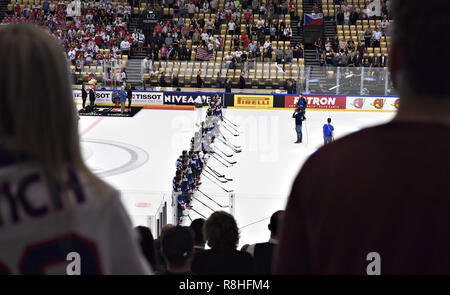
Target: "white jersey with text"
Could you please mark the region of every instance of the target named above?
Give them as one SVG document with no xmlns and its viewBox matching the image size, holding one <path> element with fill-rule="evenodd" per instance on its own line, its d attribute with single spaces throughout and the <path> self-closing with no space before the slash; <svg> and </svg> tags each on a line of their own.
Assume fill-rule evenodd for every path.
<svg viewBox="0 0 450 295">
<path fill-rule="evenodd" d="M 80 274 L 151 274 L 152 271 L 141 254 L 131 222 L 120 200 L 119 192 L 107 185 L 95 185 L 84 175 L 67 168 L 65 176 L 69 185 L 64 191 L 57 187 L 51 199 L 45 175 L 36 165 L 18 164 L 0 167 L 0 274 L 67 274 L 69 269 L 76 272 L 77 266 Z"/>
</svg>

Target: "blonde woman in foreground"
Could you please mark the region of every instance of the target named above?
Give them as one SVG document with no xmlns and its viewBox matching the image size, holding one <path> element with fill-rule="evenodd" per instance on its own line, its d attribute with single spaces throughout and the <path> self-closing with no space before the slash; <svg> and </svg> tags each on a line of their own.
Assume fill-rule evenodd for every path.
<svg viewBox="0 0 450 295">
<path fill-rule="evenodd" d="M 73 99 L 68 69 L 63 50 L 54 38 L 39 28 L 29 25 L 9 25 L 0 29 L 0 220 L 0 274 L 151 274 L 151 270 L 140 253 L 130 220 L 120 201 L 118 192 L 90 172 L 83 162 L 80 152 L 80 142 L 78 134 L 76 109 Z"/>
</svg>

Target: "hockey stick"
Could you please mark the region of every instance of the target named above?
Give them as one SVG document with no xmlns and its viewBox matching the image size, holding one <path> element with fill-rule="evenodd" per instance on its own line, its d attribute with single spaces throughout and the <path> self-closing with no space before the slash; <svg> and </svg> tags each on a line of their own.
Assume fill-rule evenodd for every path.
<svg viewBox="0 0 450 295">
<path fill-rule="evenodd" d="M 228 205 L 226 206 L 220 204 L 204 193 L 202 191 L 198 190 L 200 193 L 212 201 L 220 207 L 222 208 L 226 208 L 230 207 Z"/>
<path fill-rule="evenodd" d="M 236 127 L 238 127 L 238 125 L 237 125 L 232 122 L 227 118 L 224 116 L 223 115 L 224 120 L 225 120 L 229 123 Z"/>
<path fill-rule="evenodd" d="M 205 170 L 203 171 L 208 173 L 208 174 L 212 176 L 218 181 L 222 183 L 226 183 L 229 181 L 219 179 L 219 178 L 207 170 Z"/>
<path fill-rule="evenodd" d="M 226 121 L 221 121 L 228 126 L 233 130 L 239 134 L 242 132 L 239 131 L 235 128 L 229 123 Z"/>
<path fill-rule="evenodd" d="M 227 138 L 226 138 L 223 134 L 219 137 L 226 142 L 231 145 L 235 148 L 237 149 L 242 147 L 241 146 L 235 145 Z"/>
<path fill-rule="evenodd" d="M 225 188 L 214 181 L 206 175 L 204 175 L 204 176 L 219 187 L 223 189 L 224 191 L 228 193 L 233 192 L 233 190 L 229 190 L 225 189 Z"/>
<path fill-rule="evenodd" d="M 220 137 L 215 137 L 219 139 L 219 141 L 220 141 L 227 146 L 233 149 L 233 150 L 237 150 L 241 147 L 239 146 L 234 146 L 233 144 L 226 141 Z"/>
<path fill-rule="evenodd" d="M 236 161 L 232 162 L 229 161 L 225 158 L 219 154 L 217 152 L 217 156 L 218 156 L 228 163 L 229 164 L 233 165 L 237 163 Z"/>
<path fill-rule="evenodd" d="M 233 179 L 228 178 L 224 175 L 221 175 L 220 173 L 208 166 L 207 166 L 212 172 L 218 176 L 218 177 L 223 178 L 228 181 L 233 181 Z"/>
<path fill-rule="evenodd" d="M 224 163 L 218 159 L 218 158 L 214 156 L 214 154 L 211 156 L 223 165 L 228 168 L 231 167 L 231 166 Z"/>
<path fill-rule="evenodd" d="M 216 149 L 224 155 L 228 157 L 232 157 L 234 155 L 231 154 L 229 155 L 224 152 L 216 146 L 215 147 Z"/>
<path fill-rule="evenodd" d="M 206 219 L 206 217 L 202 214 L 195 210 L 196 209 L 191 208 L 190 210 L 194 211 L 196 213 L 202 217 Z"/>
<path fill-rule="evenodd" d="M 230 149 L 234 152 L 236 153 L 240 153 L 242 151 L 240 150 L 239 150 L 227 145 L 225 142 L 223 142 L 224 146 L 229 148 Z"/>
<path fill-rule="evenodd" d="M 224 125 L 222 127 L 226 130 L 231 134 L 234 136 L 239 136 L 239 134 L 235 134 Z"/>
<path fill-rule="evenodd" d="M 199 202 L 203 205 L 209 209 L 214 212 L 215 210 L 210 207 L 198 199 L 199 198 L 194 197 L 195 200 Z"/>
<path fill-rule="evenodd" d="M 213 172 L 216 176 L 220 177 L 224 177 L 224 175 L 220 174 L 220 173 L 213 169 L 208 166 L 206 166 L 207 168 Z"/>
</svg>

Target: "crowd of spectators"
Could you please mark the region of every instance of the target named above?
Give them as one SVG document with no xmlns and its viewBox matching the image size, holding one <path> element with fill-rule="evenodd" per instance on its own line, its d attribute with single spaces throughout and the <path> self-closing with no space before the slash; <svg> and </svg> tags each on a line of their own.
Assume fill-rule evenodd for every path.
<svg viewBox="0 0 450 295">
<path fill-rule="evenodd" d="M 182 274 L 187 275 L 252 275 L 272 275 L 272 266 L 273 254 L 279 238 L 279 225 L 282 221 L 285 211 L 277 211 L 272 214 L 268 228 L 270 232 L 270 236 L 267 242 L 243 245 L 240 250 L 237 249 L 240 237 L 239 229 L 233 216 L 223 211 L 216 211 L 206 220 L 202 218 L 194 219 L 189 226 L 175 226 L 168 224 L 162 230 L 160 237 L 154 240 L 151 231 L 147 228 L 142 226 L 136 227 L 142 251 L 148 263 L 157 274 L 164 275 Z"/>
<path fill-rule="evenodd" d="M 45 0 L 40 4 L 36 4 L 31 7 L 21 7 L 17 1 L 14 5 L 13 15 L 3 18 L 3 24 L 26 23 L 33 23 L 43 27 L 50 31 L 53 36 L 57 38 L 64 47 L 71 64 L 80 72 L 84 66 L 101 65 L 103 60 L 118 60 L 122 54 L 128 54 L 132 45 L 138 46 L 140 40 L 139 35 L 128 33 L 126 22 L 130 17 L 132 8 L 129 2 L 125 0 L 120 0 L 114 3 L 110 0 L 89 2 L 85 1 L 73 1 L 66 5 L 63 1 Z"/>
<path fill-rule="evenodd" d="M 380 17 L 373 14 L 368 7 L 370 2 L 366 1 L 362 10 L 357 6 L 354 7 L 346 1 L 337 0 L 334 4 L 339 4 L 342 6 L 339 8 L 337 8 L 334 15 L 337 25 L 356 25 L 357 20 L 367 20 L 372 19 L 374 20 Z M 389 17 L 389 0 L 381 0 L 381 18 Z"/>
<path fill-rule="evenodd" d="M 293 15 L 295 11 L 295 2 L 271 0 L 265 3 L 259 0 L 227 1 L 223 9 L 219 9 L 217 0 L 207 0 L 185 1 L 179 0 L 177 1 L 169 1 L 167 5 L 174 9 L 175 17 L 179 17 L 178 21 L 172 20 L 162 21 L 155 26 L 154 31 L 148 41 L 146 47 L 149 60 L 204 60 L 211 59 L 217 51 L 227 52 L 232 50 L 236 53 L 231 57 L 226 57 L 227 65 L 232 61 L 239 63 L 248 59 L 257 61 L 272 57 L 272 47 L 270 41 L 287 41 L 291 39 L 293 33 L 291 27 L 278 17 L 281 14 L 291 13 Z M 297 44 L 286 50 L 287 59 L 297 56 L 301 56 L 304 54 L 294 54 L 300 51 L 301 45 Z M 225 35 L 221 29 L 222 25 L 226 26 L 227 35 L 232 37 L 231 48 L 224 48 Z M 196 13 L 213 14 L 212 19 L 194 18 Z M 259 13 L 259 18 L 254 24 L 253 17 L 254 13 Z M 245 30 L 241 30 L 241 24 L 245 24 Z M 198 47 L 202 51 L 193 52 Z M 186 17 L 190 19 L 189 23 L 185 22 Z M 271 38 L 267 43 L 266 37 Z"/>
</svg>

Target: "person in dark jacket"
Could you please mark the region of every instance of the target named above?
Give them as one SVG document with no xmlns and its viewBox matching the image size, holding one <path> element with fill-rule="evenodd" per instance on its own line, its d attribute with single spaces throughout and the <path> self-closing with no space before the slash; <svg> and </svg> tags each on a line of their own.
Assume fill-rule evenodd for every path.
<svg viewBox="0 0 450 295">
<path fill-rule="evenodd" d="M 90 106 L 92 109 L 95 105 L 95 101 L 96 97 L 94 90 L 94 87 L 91 87 L 89 91 L 89 94 Z"/>
<path fill-rule="evenodd" d="M 244 73 L 242 71 L 241 74 L 239 82 L 239 88 L 241 89 L 245 89 L 245 86 L 246 82 L 244 77 Z"/>
<path fill-rule="evenodd" d="M 208 245 L 212 249 L 201 251 L 196 253 L 191 265 L 192 271 L 197 274 L 202 275 L 250 275 L 254 273 L 253 257 L 248 253 L 236 250 L 239 240 L 239 231 L 234 217 L 228 213 L 223 211 L 217 211 L 212 214 L 205 222 L 203 229 L 204 237 Z"/>
<path fill-rule="evenodd" d="M 295 118 L 296 131 L 297 135 L 297 141 L 293 143 L 302 143 L 302 122 L 304 117 L 303 115 L 303 111 L 299 106 L 295 111 L 292 117 Z"/>
<path fill-rule="evenodd" d="M 88 93 L 86 91 L 84 83 L 82 86 L 82 107 L 84 110 L 85 106 L 85 105 Z"/>
<path fill-rule="evenodd" d="M 138 226 L 134 228 L 138 235 L 138 239 L 141 249 L 142 253 L 153 270 L 156 266 L 156 261 L 154 245 L 154 238 L 151 231 L 148 227 L 142 226 Z"/>
<path fill-rule="evenodd" d="M 191 262 L 195 254 L 194 247 L 194 240 L 192 231 L 188 227 L 180 226 L 176 226 L 167 230 L 161 237 L 161 247 L 160 252 L 166 263 L 167 269 L 159 274 L 166 275 L 192 275 L 191 268 Z"/>
<path fill-rule="evenodd" d="M 230 78 L 227 78 L 224 84 L 225 92 L 231 92 L 231 83 L 229 79 Z"/>
<path fill-rule="evenodd" d="M 199 70 L 197 76 L 197 88 L 202 88 L 203 86 L 203 81 L 201 77 L 201 70 Z"/>
<path fill-rule="evenodd" d="M 132 93 L 131 84 L 128 84 L 127 87 L 127 91 L 128 107 L 129 110 L 127 111 L 131 111 L 130 107 L 131 109 Z"/>
<path fill-rule="evenodd" d="M 194 248 L 196 252 L 204 251 L 205 247 L 205 242 L 203 232 L 203 226 L 205 221 L 203 218 L 199 218 L 192 221 L 190 227 L 192 230 L 194 234 Z"/>
<path fill-rule="evenodd" d="M 222 81 L 220 75 L 220 73 L 217 73 L 216 82 L 216 88 L 221 88 L 222 86 Z"/>
<path fill-rule="evenodd" d="M 272 214 L 268 228 L 271 233 L 269 241 L 264 243 L 259 243 L 250 245 L 244 250 L 254 257 L 255 270 L 256 274 L 261 275 L 268 275 L 272 274 L 272 259 L 275 248 L 278 242 L 278 232 L 279 225 L 282 221 L 284 211 L 280 210 Z"/>
<path fill-rule="evenodd" d="M 174 88 L 178 88 L 179 86 L 179 82 L 178 77 L 176 73 L 173 73 L 172 82 L 172 87 Z"/>
<path fill-rule="evenodd" d="M 165 74 L 165 73 L 166 72 L 162 71 L 159 81 L 160 87 L 166 87 Z"/>
</svg>

